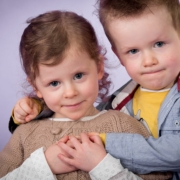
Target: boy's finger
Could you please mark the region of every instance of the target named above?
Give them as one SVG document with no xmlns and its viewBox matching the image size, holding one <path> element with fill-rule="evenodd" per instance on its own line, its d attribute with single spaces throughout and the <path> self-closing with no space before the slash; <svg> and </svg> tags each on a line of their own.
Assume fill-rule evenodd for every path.
<svg viewBox="0 0 180 180">
<path fill-rule="evenodd" d="M 25 117 L 26 122 L 28 122 L 32 120 L 36 117 L 38 116 L 39 112 L 38 111 L 38 107 L 35 105 L 33 105 L 30 112 L 27 114 L 26 119 Z"/>
<path fill-rule="evenodd" d="M 15 118 L 16 122 L 21 123 L 19 124 L 25 123 L 25 119 L 24 121 L 25 118 L 23 117 L 18 117 L 20 118 Z"/>
<path fill-rule="evenodd" d="M 99 135 L 93 135 L 95 136 L 91 136 L 89 137 L 91 141 L 99 145 L 103 145 L 101 138 L 100 139 Z"/>
<path fill-rule="evenodd" d="M 30 114 L 32 110 L 31 106 L 29 106 L 29 104 L 23 102 L 19 104 L 20 110 L 19 108 L 19 112 L 21 109 L 21 113 L 23 110 L 26 114 Z"/>
<path fill-rule="evenodd" d="M 27 115 L 26 111 L 24 111 L 24 109 L 22 107 L 18 105 L 19 106 L 15 106 L 13 110 L 14 114 L 14 115 L 18 115 L 25 116 Z"/>
<path fill-rule="evenodd" d="M 16 122 L 21 123 L 25 123 L 25 116 L 23 116 L 20 114 L 14 112 L 14 115 L 13 115 Z"/>
<path fill-rule="evenodd" d="M 37 115 L 31 114 L 27 114 L 29 115 L 25 116 L 24 120 L 27 122 L 28 122 L 34 119 Z"/>
<path fill-rule="evenodd" d="M 95 132 L 91 132 L 87 134 L 90 136 L 99 135 L 99 133 Z"/>
</svg>

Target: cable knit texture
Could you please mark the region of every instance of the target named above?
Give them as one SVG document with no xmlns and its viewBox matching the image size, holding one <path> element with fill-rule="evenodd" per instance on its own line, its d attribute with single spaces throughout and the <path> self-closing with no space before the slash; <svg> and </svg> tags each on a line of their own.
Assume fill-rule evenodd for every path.
<svg viewBox="0 0 180 180">
<path fill-rule="evenodd" d="M 82 132 L 88 132 L 109 133 L 107 132 L 137 133 L 142 135 L 148 138 L 149 134 L 145 127 L 139 122 L 131 117 L 123 113 L 116 111 L 109 110 L 109 111 L 99 116 L 92 120 L 88 121 L 73 121 L 67 122 L 51 121 L 47 119 L 41 120 L 34 120 L 29 123 L 20 125 L 15 131 L 12 136 L 8 143 L 0 153 L 0 177 L 4 176 L 9 172 L 20 166 L 30 155 L 33 152 L 37 149 L 41 147 L 47 148 L 61 138 L 64 134 L 73 135 L 78 135 Z M 57 179 L 70 180 L 86 180 L 90 179 L 89 173 L 79 170 L 74 172 L 58 175 L 57 174 Z M 173 176 L 169 173 L 152 173 L 148 175 L 140 175 L 144 179 L 157 180 L 161 180 L 168 179 Z"/>
</svg>

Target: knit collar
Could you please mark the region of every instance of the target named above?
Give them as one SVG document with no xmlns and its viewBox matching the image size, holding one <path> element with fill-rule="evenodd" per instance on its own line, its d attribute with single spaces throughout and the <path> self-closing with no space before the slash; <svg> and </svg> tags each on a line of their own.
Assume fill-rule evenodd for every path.
<svg viewBox="0 0 180 180">
<path fill-rule="evenodd" d="M 101 114 L 105 114 L 103 113 L 107 112 L 107 110 L 104 110 L 102 111 L 97 114 L 93 116 L 87 116 L 80 119 L 77 121 L 88 121 L 93 119 L 101 115 Z M 67 118 L 48 118 L 49 120 L 56 121 L 74 121 L 74 120 Z"/>
</svg>

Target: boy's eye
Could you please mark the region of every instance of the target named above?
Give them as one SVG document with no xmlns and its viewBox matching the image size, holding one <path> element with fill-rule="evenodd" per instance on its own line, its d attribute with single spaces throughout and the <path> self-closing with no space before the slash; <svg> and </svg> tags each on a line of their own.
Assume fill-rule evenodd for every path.
<svg viewBox="0 0 180 180">
<path fill-rule="evenodd" d="M 155 45 L 155 47 L 161 47 L 166 43 L 159 41 L 161 42 L 156 42 Z"/>
<path fill-rule="evenodd" d="M 74 79 L 81 79 L 83 75 L 83 73 L 77 73 L 76 75 L 75 73 Z"/>
<path fill-rule="evenodd" d="M 50 83 L 50 86 L 56 87 L 57 86 L 61 83 L 57 81 L 54 81 Z"/>
<path fill-rule="evenodd" d="M 135 54 L 139 52 L 139 50 L 137 49 L 133 49 L 129 51 L 128 52 L 128 53 L 133 54 Z"/>
</svg>

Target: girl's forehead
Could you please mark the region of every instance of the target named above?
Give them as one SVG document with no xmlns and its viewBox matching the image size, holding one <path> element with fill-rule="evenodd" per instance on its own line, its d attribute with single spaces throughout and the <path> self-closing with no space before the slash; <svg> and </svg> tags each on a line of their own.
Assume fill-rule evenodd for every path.
<svg viewBox="0 0 180 180">
<path fill-rule="evenodd" d="M 89 55 L 89 54 L 84 51 L 82 51 L 68 50 L 64 57 L 59 59 L 59 63 L 57 59 L 56 62 L 58 63 L 53 64 L 55 60 L 54 59 L 50 59 L 48 63 L 47 61 L 47 64 L 39 64 L 39 72 L 47 70 L 50 71 L 57 68 L 66 68 L 71 69 L 69 68 L 76 69 L 77 67 L 81 67 L 88 66 L 93 62 L 95 62 Z"/>
</svg>

